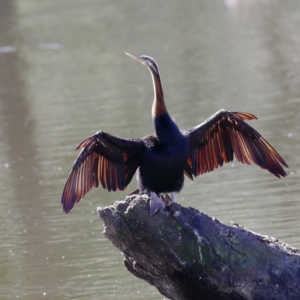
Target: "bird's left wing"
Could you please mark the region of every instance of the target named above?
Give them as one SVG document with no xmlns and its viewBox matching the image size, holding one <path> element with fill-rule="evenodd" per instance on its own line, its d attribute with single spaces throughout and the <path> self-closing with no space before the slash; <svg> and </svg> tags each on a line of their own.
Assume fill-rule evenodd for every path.
<svg viewBox="0 0 300 300">
<path fill-rule="evenodd" d="M 286 176 L 285 172 L 281 165 L 288 167 L 284 160 L 270 144 L 255 130 L 243 120 L 250 120 L 257 119 L 254 115 L 247 113 L 243 113 L 220 110 L 206 121 L 184 133 L 188 137 L 190 144 L 190 154 L 185 169 L 185 174 L 191 179 L 195 176 L 211 171 L 227 162 L 232 161 L 234 156 L 240 162 L 250 165 L 252 161 L 263 169 L 266 169 L 277 177 Z"/>
<path fill-rule="evenodd" d="M 64 212 L 68 213 L 73 208 L 74 204 L 79 202 L 86 194 L 90 190 L 94 187 L 97 188 L 101 182 L 103 188 L 109 191 L 124 190 L 130 182 L 134 174 L 140 163 L 140 156 L 145 149 L 144 143 L 139 139 L 124 139 L 113 136 L 103 131 L 99 131 L 94 135 L 81 142 L 75 150 L 82 149 L 74 163 L 64 188 L 62 196 L 62 203 Z"/>
</svg>

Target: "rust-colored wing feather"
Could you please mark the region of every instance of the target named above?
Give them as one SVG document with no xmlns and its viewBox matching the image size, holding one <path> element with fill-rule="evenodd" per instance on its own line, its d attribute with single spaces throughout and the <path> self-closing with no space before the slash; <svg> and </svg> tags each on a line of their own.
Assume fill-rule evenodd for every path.
<svg viewBox="0 0 300 300">
<path fill-rule="evenodd" d="M 109 191 L 124 190 L 130 182 L 140 162 L 140 154 L 144 151 L 145 147 L 144 143 L 140 140 L 122 139 L 111 135 L 100 130 L 94 135 L 81 142 L 75 150 L 82 149 L 74 163 L 64 188 L 62 196 L 62 203 L 64 212 L 69 213 L 73 206 L 77 203 L 86 195 L 86 193 L 94 187 L 96 188 L 101 184 L 103 188 Z"/>
<path fill-rule="evenodd" d="M 255 130 L 242 120 L 249 120 L 258 119 L 253 115 L 248 113 L 232 112 L 224 110 L 220 110 L 206 121 L 184 133 L 189 137 L 191 150 L 185 169 L 185 174 L 191 179 L 196 176 L 209 172 L 222 165 L 233 160 L 233 153 L 239 162 L 250 165 L 252 161 L 263 169 L 266 169 L 277 177 L 286 176 L 286 173 L 281 165 L 288 167 L 284 160 L 268 142 Z"/>
</svg>

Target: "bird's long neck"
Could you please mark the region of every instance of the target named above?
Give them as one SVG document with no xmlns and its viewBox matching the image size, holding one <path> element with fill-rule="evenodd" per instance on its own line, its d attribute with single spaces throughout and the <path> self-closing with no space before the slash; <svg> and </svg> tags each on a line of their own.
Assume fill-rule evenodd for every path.
<svg viewBox="0 0 300 300">
<path fill-rule="evenodd" d="M 152 107 L 152 115 L 154 123 L 155 130 L 157 136 L 161 142 L 170 143 L 175 142 L 180 135 L 181 137 L 181 132 L 175 123 L 168 114 L 167 109 L 165 104 L 163 90 L 159 74 L 152 70 L 150 70 L 152 77 L 153 81 L 154 93 L 154 99 Z"/>
<path fill-rule="evenodd" d="M 151 72 L 153 82 L 154 92 L 154 99 L 152 107 L 152 116 L 153 118 L 158 117 L 165 113 L 167 113 L 167 111 L 164 99 L 164 95 L 162 86 L 159 74 L 158 74 L 154 71 L 150 70 Z"/>
</svg>

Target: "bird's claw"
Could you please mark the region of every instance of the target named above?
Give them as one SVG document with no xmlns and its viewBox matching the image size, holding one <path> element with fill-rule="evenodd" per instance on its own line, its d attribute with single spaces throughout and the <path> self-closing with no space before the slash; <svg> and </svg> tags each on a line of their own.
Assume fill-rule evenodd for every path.
<svg viewBox="0 0 300 300">
<path fill-rule="evenodd" d="M 168 194 L 164 194 L 158 195 L 156 193 L 152 192 L 150 192 L 150 203 L 149 207 L 150 215 L 153 215 L 161 209 L 163 209 L 167 206 L 171 204 L 173 201 L 173 200 Z"/>
<path fill-rule="evenodd" d="M 150 192 L 150 203 L 149 207 L 150 215 L 154 215 L 157 211 L 166 207 L 166 205 L 162 200 L 156 193 L 152 192 Z"/>
</svg>

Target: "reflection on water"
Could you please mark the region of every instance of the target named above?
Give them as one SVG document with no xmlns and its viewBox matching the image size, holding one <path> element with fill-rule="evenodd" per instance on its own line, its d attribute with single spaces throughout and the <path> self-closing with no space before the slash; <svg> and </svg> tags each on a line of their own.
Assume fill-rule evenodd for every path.
<svg viewBox="0 0 300 300">
<path fill-rule="evenodd" d="M 156 289 L 130 275 L 123 266 L 122 256 L 101 234 L 102 226 L 96 213 L 96 206 L 110 204 L 135 188 L 137 183 L 132 182 L 125 193 L 109 193 L 100 189 L 91 192 L 69 215 L 63 215 L 60 203 L 62 189 L 76 154 L 73 150 L 80 141 L 100 129 L 125 137 L 140 137 L 154 132 L 150 114 L 152 94 L 151 78 L 147 70 L 134 63 L 122 53 L 126 51 L 137 55 L 146 54 L 153 56 L 159 64 L 170 114 L 183 129 L 195 126 L 221 108 L 254 113 L 260 120 L 250 122 L 273 145 L 289 164 L 288 177 L 280 180 L 255 167 L 247 167 L 235 162 L 191 182 L 186 180 L 185 187 L 178 199 L 183 205 L 195 207 L 228 223 L 232 220 L 254 231 L 274 236 L 299 248 L 299 187 L 300 167 L 299 156 L 300 72 L 299 3 L 295 0 L 282 3 L 278 1 L 227 1 L 200 1 L 189 4 L 162 2 L 158 6 L 134 0 L 131 5 L 120 3 L 116 6 L 109 1 L 68 1 L 62 2 L 25 0 L 21 1 L 5 1 L 0 4 L 0 109 L 1 116 L 0 138 L 0 193 L 0 231 L 2 243 L 0 279 L 2 283 L 0 298 L 48 299 L 163 299 Z"/>
</svg>

